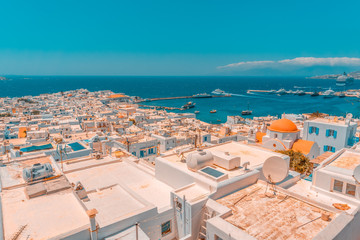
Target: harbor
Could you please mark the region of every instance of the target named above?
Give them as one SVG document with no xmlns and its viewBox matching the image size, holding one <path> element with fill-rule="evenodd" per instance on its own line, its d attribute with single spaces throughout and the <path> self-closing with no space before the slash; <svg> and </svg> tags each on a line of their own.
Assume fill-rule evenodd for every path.
<svg viewBox="0 0 360 240">
<path fill-rule="evenodd" d="M 336 97 L 334 96 L 341 97 L 352 97 L 359 98 L 359 94 L 358 90 L 352 89 L 353 90 L 341 91 L 335 91 L 330 88 L 328 90 L 322 91 L 316 92 L 318 91 L 311 91 L 295 90 L 297 91 L 290 90 L 286 90 L 282 88 L 283 89 L 275 90 L 249 90 L 248 89 L 247 94 L 261 93 L 268 94 L 272 94 L 280 96 L 285 95 L 296 95 L 300 96 L 305 95 L 315 96 L 332 97 Z"/>
<path fill-rule="evenodd" d="M 209 95 L 205 97 L 197 97 L 197 95 L 194 95 L 190 96 L 183 96 L 171 97 L 155 98 L 146 99 L 139 102 L 143 102 L 156 101 L 167 100 L 182 99 L 199 98 L 208 98 L 225 97 L 231 97 L 231 95 Z"/>
</svg>

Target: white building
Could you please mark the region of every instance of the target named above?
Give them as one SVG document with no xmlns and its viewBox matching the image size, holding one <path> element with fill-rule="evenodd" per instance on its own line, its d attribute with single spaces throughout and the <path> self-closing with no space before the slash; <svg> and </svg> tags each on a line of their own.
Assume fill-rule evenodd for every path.
<svg viewBox="0 0 360 240">
<path fill-rule="evenodd" d="M 337 120 L 336 118 L 332 120 L 328 119 L 319 118 L 314 120 L 308 120 L 304 122 L 303 139 L 316 142 L 320 148 L 320 154 L 328 151 L 335 152 L 344 148 L 352 147 L 355 142 L 355 136 L 357 127 L 357 123 L 353 122 L 349 119 L 342 121 Z"/>
</svg>

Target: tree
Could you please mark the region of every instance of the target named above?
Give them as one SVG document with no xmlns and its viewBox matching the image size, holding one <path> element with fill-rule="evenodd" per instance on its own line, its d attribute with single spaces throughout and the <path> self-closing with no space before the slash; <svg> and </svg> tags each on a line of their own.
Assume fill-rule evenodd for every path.
<svg viewBox="0 0 360 240">
<path fill-rule="evenodd" d="M 310 159 L 302 154 L 301 152 L 292 150 L 283 150 L 281 151 L 276 151 L 278 152 L 289 156 L 290 158 L 290 169 L 294 171 L 298 172 L 302 174 L 304 173 L 309 174 L 311 171 L 311 166 Z"/>
</svg>

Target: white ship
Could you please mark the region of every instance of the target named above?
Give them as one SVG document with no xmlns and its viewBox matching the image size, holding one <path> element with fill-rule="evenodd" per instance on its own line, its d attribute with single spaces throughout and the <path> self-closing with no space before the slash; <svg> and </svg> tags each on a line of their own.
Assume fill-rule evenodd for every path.
<svg viewBox="0 0 360 240">
<path fill-rule="evenodd" d="M 334 93 L 335 93 L 331 88 L 327 90 L 322 94 L 324 98 L 331 98 L 335 96 Z"/>
<path fill-rule="evenodd" d="M 191 97 L 195 98 L 209 98 L 213 97 L 209 94 L 205 93 L 199 93 L 201 94 L 196 94 Z"/>
<path fill-rule="evenodd" d="M 216 90 L 212 91 L 212 94 L 219 94 L 223 95 L 226 94 L 225 91 L 224 91 L 220 89 L 214 89 Z"/>
<path fill-rule="evenodd" d="M 276 94 L 283 95 L 287 94 L 287 91 L 286 90 L 282 88 L 283 89 L 281 89 L 277 91 L 276 90 Z"/>
<path fill-rule="evenodd" d="M 348 75 L 344 72 L 343 75 L 339 76 L 336 80 L 336 86 L 344 86 L 352 84 L 354 82 L 354 78 Z"/>
</svg>

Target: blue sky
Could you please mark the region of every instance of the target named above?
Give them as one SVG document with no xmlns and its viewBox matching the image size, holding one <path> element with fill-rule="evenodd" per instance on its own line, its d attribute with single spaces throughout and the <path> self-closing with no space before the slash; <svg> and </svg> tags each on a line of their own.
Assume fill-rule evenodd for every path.
<svg viewBox="0 0 360 240">
<path fill-rule="evenodd" d="M 281 73 L 294 74 L 298 68 L 302 74 L 320 71 L 342 70 L 360 70 L 360 63 L 356 62 L 360 55 L 360 19 L 358 13 L 360 1 L 281 1 L 251 0 L 247 1 L 207 0 L 128 1 L 98 1 L 67 0 L 21 1 L 2 1 L 0 8 L 1 19 L 0 56 L 0 74 L 59 75 L 243 75 Z M 299 65 L 295 68 L 289 68 L 280 64 L 261 65 L 259 61 L 279 61 L 303 57 L 321 58 L 326 60 L 314 65 Z M 256 67 L 247 64 L 245 69 L 235 63 L 257 62 Z"/>
</svg>

